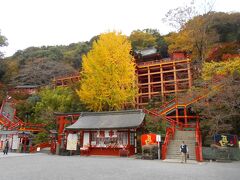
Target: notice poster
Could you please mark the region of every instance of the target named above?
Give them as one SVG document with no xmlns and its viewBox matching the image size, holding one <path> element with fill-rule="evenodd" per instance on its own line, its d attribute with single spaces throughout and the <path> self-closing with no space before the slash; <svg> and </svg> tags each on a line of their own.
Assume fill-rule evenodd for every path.
<svg viewBox="0 0 240 180">
<path fill-rule="evenodd" d="M 18 135 L 13 135 L 12 142 L 12 149 L 18 149 L 19 148 L 20 138 L 18 138 Z"/>
<path fill-rule="evenodd" d="M 237 147 L 238 145 L 238 137 L 236 135 L 232 135 L 228 134 L 227 135 L 219 134 L 215 134 L 214 137 L 214 141 L 218 144 L 222 146 L 228 146 L 233 147 L 233 146 Z"/>
<path fill-rule="evenodd" d="M 77 150 L 77 141 L 78 139 L 77 134 L 68 134 L 67 141 L 67 150 Z"/>
</svg>

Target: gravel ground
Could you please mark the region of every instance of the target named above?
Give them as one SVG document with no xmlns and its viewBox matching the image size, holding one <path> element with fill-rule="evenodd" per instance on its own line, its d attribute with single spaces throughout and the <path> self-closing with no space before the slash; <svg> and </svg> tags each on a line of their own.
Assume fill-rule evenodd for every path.
<svg viewBox="0 0 240 180">
<path fill-rule="evenodd" d="M 236 180 L 240 180 L 240 162 L 224 163 L 219 163 L 215 162 L 209 163 L 206 162 L 202 163 L 192 163 L 182 164 L 177 162 L 156 160 L 142 160 L 130 158 L 108 157 L 100 157 L 92 156 L 88 157 L 72 156 L 61 156 L 42 154 L 24 154 L 10 153 L 8 156 L 0 154 L 0 180 L 96 180 L 163 180 Z"/>
</svg>

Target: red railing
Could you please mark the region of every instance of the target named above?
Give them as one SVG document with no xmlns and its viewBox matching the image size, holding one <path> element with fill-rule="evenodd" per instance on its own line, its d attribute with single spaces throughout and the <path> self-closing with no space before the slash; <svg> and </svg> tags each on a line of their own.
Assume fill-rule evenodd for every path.
<svg viewBox="0 0 240 180">
<path fill-rule="evenodd" d="M 196 158 L 197 161 L 203 161 L 202 152 L 202 140 L 201 136 L 200 129 L 199 121 L 197 121 L 196 126 L 195 137 L 196 135 L 196 144 L 195 148 Z"/>
<path fill-rule="evenodd" d="M 51 147 L 51 143 L 47 142 L 42 142 L 44 143 L 37 144 L 33 146 L 31 146 L 29 152 L 32 153 L 36 152 L 38 148 L 42 149 L 47 147 Z"/>
<path fill-rule="evenodd" d="M 170 101 L 164 104 L 160 107 L 161 114 L 162 114 L 172 109 L 173 107 L 174 109 L 177 105 L 177 99 L 175 98 Z"/>
<path fill-rule="evenodd" d="M 162 158 L 163 160 L 166 159 L 167 151 L 168 146 L 170 142 L 170 139 L 173 139 L 175 134 L 175 123 L 173 120 L 171 123 L 171 127 L 167 128 L 166 131 L 166 135 L 165 140 L 162 146 Z"/>
<path fill-rule="evenodd" d="M 2 114 L 3 107 L 5 103 L 5 100 L 3 100 L 2 103 L 0 110 L 0 114 Z"/>
<path fill-rule="evenodd" d="M 17 119 L 17 123 L 20 125 L 23 125 L 24 123 L 22 120 L 15 115 L 14 118 L 16 121 Z"/>
<path fill-rule="evenodd" d="M 0 114 L 0 118 L 3 125 L 4 127 L 5 125 L 8 129 L 12 124 L 12 121 L 11 121 L 6 117 L 4 115 Z"/>
</svg>

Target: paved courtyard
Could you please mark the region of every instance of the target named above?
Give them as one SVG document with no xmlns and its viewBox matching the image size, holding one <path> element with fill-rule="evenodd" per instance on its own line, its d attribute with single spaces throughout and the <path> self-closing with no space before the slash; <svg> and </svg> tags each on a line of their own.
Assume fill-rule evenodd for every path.
<svg viewBox="0 0 240 180">
<path fill-rule="evenodd" d="M 18 154 L 11 153 L 5 157 L 1 152 L 0 157 L 0 179 L 3 180 L 96 180 L 163 180 L 227 180 L 240 180 L 240 162 L 224 163 L 219 163 L 215 162 L 209 163 L 196 163 L 190 162 L 187 164 L 183 164 L 175 162 L 165 162 L 157 160 L 142 160 L 130 158 L 106 157 L 95 157 L 65 156 L 61 156 L 42 154 Z"/>
</svg>

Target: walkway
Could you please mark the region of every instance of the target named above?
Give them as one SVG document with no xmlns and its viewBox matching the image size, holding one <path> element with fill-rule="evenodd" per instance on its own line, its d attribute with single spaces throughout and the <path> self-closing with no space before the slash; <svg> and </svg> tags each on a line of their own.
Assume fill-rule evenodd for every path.
<svg viewBox="0 0 240 180">
<path fill-rule="evenodd" d="M 93 157 L 65 156 L 61 156 L 42 154 L 35 154 L 31 155 L 22 154 L 18 155 L 10 153 L 7 157 L 2 155 L 1 154 L 0 163 L 1 180 L 76 180 L 95 180 L 93 179 L 102 180 L 176 180 L 227 180 L 225 179 L 234 180 L 238 180 L 239 176 L 240 162 L 226 163 L 192 163 L 184 164 L 173 162 L 166 162 L 159 160 L 142 160 L 129 158 L 107 157 Z"/>
</svg>

